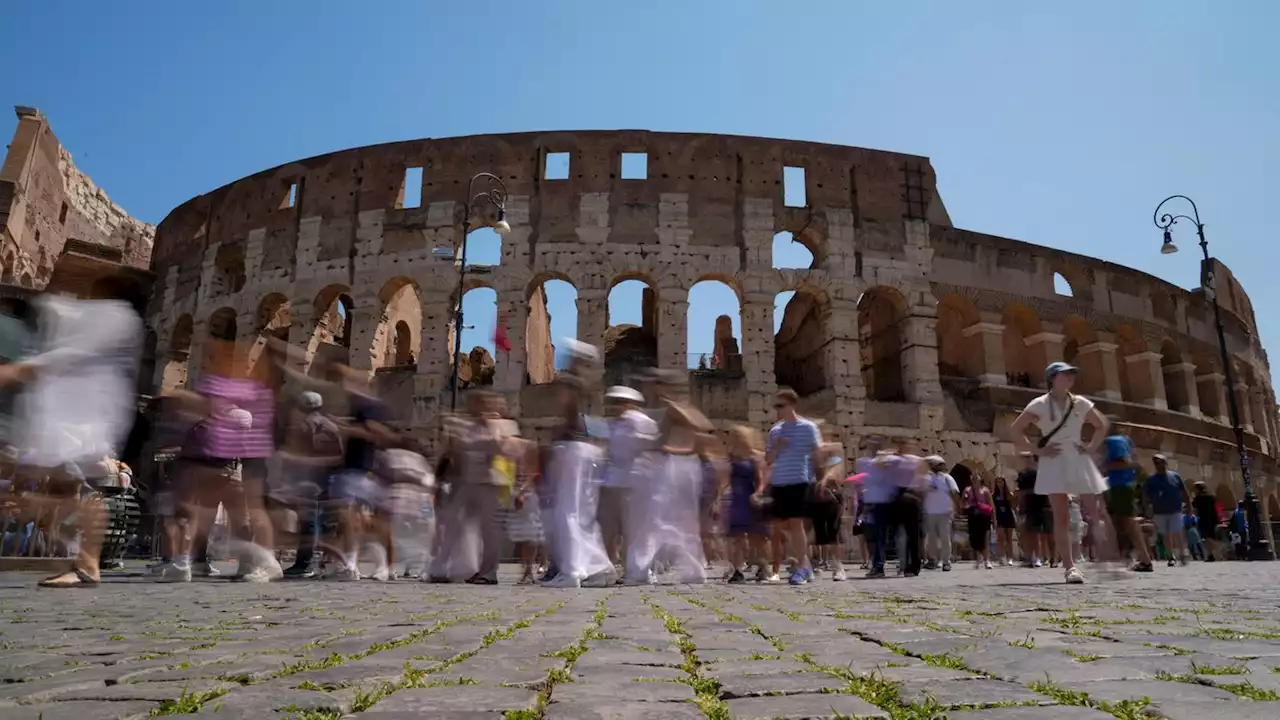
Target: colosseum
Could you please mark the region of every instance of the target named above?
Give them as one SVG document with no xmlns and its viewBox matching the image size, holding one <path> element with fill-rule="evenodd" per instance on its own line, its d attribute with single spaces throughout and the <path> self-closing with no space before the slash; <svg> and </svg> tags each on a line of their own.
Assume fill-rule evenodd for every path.
<svg viewBox="0 0 1280 720">
<path fill-rule="evenodd" d="M 199 371 L 207 337 L 235 338 L 252 348 L 244 362 L 255 363 L 269 337 L 287 339 L 307 366 L 317 356 L 342 359 L 369 373 L 402 422 L 429 441 L 452 384 L 452 336 L 469 181 L 476 172 L 494 173 L 505 185 L 506 234 L 492 264 L 466 266 L 464 290 L 492 292 L 509 349 L 476 349 L 459 357 L 463 385 L 493 384 L 531 435 L 552 424 L 547 385 L 555 373 L 546 284 L 566 282 L 576 294 L 576 338 L 605 347 L 607 382 L 642 364 L 689 371 L 692 396 L 715 423 L 768 427 L 774 389 L 788 385 L 802 396 L 805 411 L 852 453 L 870 432 L 908 438 L 954 462 L 961 483 L 974 473 L 1012 474 L 1015 459 L 1003 430 L 1041 385 L 1045 363 L 1060 358 L 1080 366 L 1079 389 L 1128 430 L 1144 462 L 1161 451 L 1188 480 L 1205 479 L 1228 508 L 1243 496 L 1209 300 L 1203 294 L 1103 260 L 952 226 L 928 158 L 867 149 L 761 138 L 629 131 L 536 133 L 416 140 L 341 151 L 258 172 L 180 205 L 158 225 L 152 259 L 156 287 L 148 319 L 157 351 L 153 387 L 178 387 Z M 1255 483 L 1265 517 L 1278 516 L 1276 399 L 1249 298 L 1225 266 L 1215 268 Z M 705 281 L 725 284 L 737 301 L 715 324 L 711 361 L 691 362 L 689 292 Z M 615 286 L 636 281 L 646 287 L 629 301 L 637 323 L 609 327 Z M 813 259 L 803 267 L 779 267 L 776 249 L 799 243 Z M 498 219 L 494 206 L 477 203 L 467 228 L 485 233 Z"/>
</svg>

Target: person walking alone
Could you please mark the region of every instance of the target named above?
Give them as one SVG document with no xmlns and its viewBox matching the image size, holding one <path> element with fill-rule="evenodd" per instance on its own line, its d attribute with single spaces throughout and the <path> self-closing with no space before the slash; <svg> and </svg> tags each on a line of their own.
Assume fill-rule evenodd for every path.
<svg viewBox="0 0 1280 720">
<path fill-rule="evenodd" d="M 788 581 L 794 585 L 801 585 L 813 580 L 807 541 L 808 498 L 811 484 L 815 481 L 817 469 L 821 467 L 821 434 L 816 424 L 798 415 L 796 411 L 798 396 L 792 389 L 781 389 L 776 393 L 774 407 L 779 420 L 771 430 L 766 448 L 766 458 L 771 470 L 769 477 L 772 502 L 770 510 L 773 521 L 772 533 L 784 533 L 790 553 L 797 563 Z"/>
<path fill-rule="evenodd" d="M 1144 497 L 1151 508 L 1154 522 L 1158 532 L 1164 537 L 1164 544 L 1169 554 L 1168 566 L 1173 567 L 1180 561 L 1183 566 L 1187 564 L 1188 547 L 1184 531 L 1183 506 L 1183 496 L 1185 492 L 1185 484 L 1181 476 L 1168 468 L 1166 456 L 1157 453 L 1153 458 L 1154 473 L 1148 476 L 1143 483 L 1142 490 Z"/>
<path fill-rule="evenodd" d="M 926 550 L 925 554 L 927 558 L 925 569 L 936 569 L 940 567 L 943 571 L 950 571 L 952 559 L 952 520 L 957 508 L 956 503 L 959 489 L 953 477 L 945 471 L 946 464 L 942 457 L 935 455 L 924 459 L 929 471 L 925 479 L 926 489 L 924 502 Z"/>
</svg>

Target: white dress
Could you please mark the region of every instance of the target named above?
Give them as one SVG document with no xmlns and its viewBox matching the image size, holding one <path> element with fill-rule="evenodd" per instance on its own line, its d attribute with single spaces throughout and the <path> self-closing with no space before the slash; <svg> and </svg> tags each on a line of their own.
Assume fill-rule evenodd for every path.
<svg viewBox="0 0 1280 720">
<path fill-rule="evenodd" d="M 1082 429 L 1086 418 L 1095 405 L 1092 401 L 1082 396 L 1073 396 L 1074 400 L 1065 424 L 1055 433 L 1049 443 L 1057 447 L 1060 453 L 1052 458 L 1041 454 L 1038 464 L 1035 492 L 1040 495 L 1066 494 L 1071 495 L 1092 495 L 1104 493 L 1107 488 L 1105 480 L 1092 457 L 1081 452 L 1078 447 L 1082 441 Z M 1051 401 L 1050 396 L 1046 394 L 1031 401 L 1024 410 L 1035 416 L 1035 422 L 1044 436 L 1055 430 L 1062 418 L 1063 407 Z"/>
</svg>

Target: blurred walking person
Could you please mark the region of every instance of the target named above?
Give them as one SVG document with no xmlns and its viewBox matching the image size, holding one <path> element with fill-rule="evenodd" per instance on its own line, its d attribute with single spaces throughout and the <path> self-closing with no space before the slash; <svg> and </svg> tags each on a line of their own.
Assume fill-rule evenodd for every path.
<svg viewBox="0 0 1280 720">
<path fill-rule="evenodd" d="M 926 548 L 925 552 L 926 562 L 924 568 L 929 570 L 940 568 L 944 571 L 950 571 L 952 560 L 952 521 L 956 511 L 956 506 L 959 489 L 953 477 L 945 471 L 946 463 L 942 457 L 935 455 L 924 458 L 929 471 L 925 479 L 926 486 L 924 503 Z"/>
<path fill-rule="evenodd" d="M 58 588 L 98 584 L 100 580 L 99 556 L 106 519 L 103 502 L 92 494 L 92 488 L 110 476 L 110 459 L 116 456 L 126 440 L 135 416 L 134 394 L 144 332 L 139 312 L 147 300 L 139 284 L 119 273 L 95 281 L 88 300 L 76 300 L 47 294 L 36 299 L 37 337 L 33 354 L 0 367 L 0 386 L 24 386 L 17 408 L 14 440 L 36 472 L 47 476 L 49 502 L 61 517 L 77 514 L 80 538 L 71 570 L 42 580 L 40 586 Z M 90 496 L 81 500 L 87 489 Z"/>
<path fill-rule="evenodd" d="M 608 389 L 605 394 L 606 406 L 613 418 L 610 423 L 607 460 L 599 493 L 598 520 L 608 554 L 615 565 L 621 566 L 625 558 L 625 545 L 632 531 L 627 523 L 628 509 L 631 499 L 632 475 L 636 458 L 643 452 L 651 448 L 657 437 L 658 425 L 640 409 L 644 402 L 644 395 L 631 387 L 615 386 Z"/>
</svg>

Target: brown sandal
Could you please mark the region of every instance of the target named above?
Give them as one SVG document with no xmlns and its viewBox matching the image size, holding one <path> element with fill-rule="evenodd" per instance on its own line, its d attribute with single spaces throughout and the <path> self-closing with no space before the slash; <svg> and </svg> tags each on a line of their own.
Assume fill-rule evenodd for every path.
<svg viewBox="0 0 1280 720">
<path fill-rule="evenodd" d="M 71 570 L 51 576 L 42 580 L 38 583 L 38 587 L 59 589 L 66 588 L 94 587 L 100 584 L 100 580 L 92 577 L 80 568 L 72 568 Z"/>
</svg>

